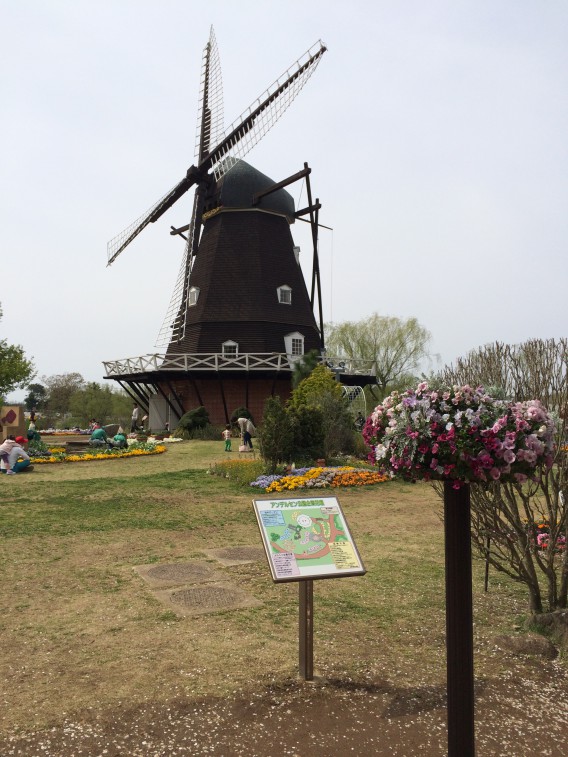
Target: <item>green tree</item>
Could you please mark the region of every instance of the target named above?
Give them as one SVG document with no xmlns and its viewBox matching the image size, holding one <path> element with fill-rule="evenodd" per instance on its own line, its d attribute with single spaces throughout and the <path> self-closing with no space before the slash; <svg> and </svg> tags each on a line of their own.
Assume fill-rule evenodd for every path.
<svg viewBox="0 0 568 757">
<path fill-rule="evenodd" d="M 278 463 L 290 460 L 293 452 L 293 432 L 291 418 L 280 398 L 276 396 L 268 398 L 265 404 L 262 422 L 258 430 L 259 442 L 261 454 L 266 463 L 270 474 L 275 471 Z"/>
<path fill-rule="evenodd" d="M 302 380 L 308 377 L 314 369 L 314 368 L 320 364 L 321 358 L 319 350 L 313 349 L 302 356 L 301 359 L 294 363 L 292 374 L 292 387 L 296 388 Z"/>
<path fill-rule="evenodd" d="M 320 364 L 314 368 L 308 377 L 302 380 L 292 394 L 289 404 L 296 430 L 295 436 L 296 446 L 300 444 L 307 450 L 312 447 L 320 450 L 319 457 L 332 457 L 340 452 L 351 453 L 355 448 L 355 436 L 353 426 L 353 419 L 348 409 L 348 404 L 343 395 L 342 387 L 331 370 Z M 320 432 L 316 438 L 311 431 L 305 431 L 304 425 L 311 429 L 312 417 L 299 412 L 303 408 L 314 409 L 319 413 Z M 313 440 L 307 442 L 307 437 Z"/>
<path fill-rule="evenodd" d="M 317 406 L 324 395 L 328 394 L 342 399 L 342 391 L 341 384 L 336 380 L 333 372 L 327 367 L 320 364 L 313 369 L 307 378 L 303 379 L 293 391 L 290 400 L 292 406 L 306 405 Z"/>
<path fill-rule="evenodd" d="M 102 386 L 96 382 L 89 382 L 88 384 L 72 393 L 69 399 L 69 410 L 74 422 L 85 429 L 90 419 L 95 418 L 104 425 L 114 420 L 113 409 L 113 393 L 111 387 L 107 385 Z"/>
<path fill-rule="evenodd" d="M 431 333 L 413 317 L 405 319 L 374 314 L 368 318 L 355 322 L 348 321 L 338 324 L 327 324 L 327 351 L 330 356 L 354 362 L 358 370 L 375 375 L 380 392 L 384 394 L 391 385 L 403 377 L 414 381 L 414 373 L 418 371 L 422 361 L 431 357 L 429 347 L 431 340 Z"/>
<path fill-rule="evenodd" d="M 315 460 L 323 457 L 325 449 L 325 441 L 323 423 L 323 413 L 319 408 L 303 404 L 288 407 L 288 412 L 290 417 L 293 435 L 293 448 L 292 453 L 296 463 L 304 463 L 311 464 Z"/>
<path fill-rule="evenodd" d="M 64 417 L 70 413 L 70 401 L 73 394 L 81 389 L 85 386 L 85 382 L 81 374 L 74 372 L 64 374 L 54 375 L 48 377 L 44 376 L 42 380 L 46 387 L 48 394 L 45 407 L 45 412 L 53 424 L 57 417 Z"/>
<path fill-rule="evenodd" d="M 24 399 L 24 403 L 27 410 L 30 411 L 34 410 L 38 411 L 42 411 L 47 395 L 46 387 L 38 383 L 32 383 L 27 386 L 28 393 Z"/>
<path fill-rule="evenodd" d="M 18 388 L 25 386 L 33 377 L 35 373 L 35 369 L 32 360 L 27 359 L 21 346 L 8 344 L 7 340 L 0 340 L 0 404 L 3 404 L 6 395 L 10 392 Z M 0 306 L 0 321 L 2 317 L 2 311 Z"/>
</svg>

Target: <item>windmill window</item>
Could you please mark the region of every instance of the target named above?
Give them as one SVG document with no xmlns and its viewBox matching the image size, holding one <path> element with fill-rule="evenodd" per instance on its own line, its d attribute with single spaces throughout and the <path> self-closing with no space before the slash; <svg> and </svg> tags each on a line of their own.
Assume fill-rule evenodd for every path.
<svg viewBox="0 0 568 757">
<path fill-rule="evenodd" d="M 238 343 L 230 340 L 223 343 L 222 346 L 222 353 L 224 357 L 236 357 L 238 353 Z"/>
<path fill-rule="evenodd" d="M 281 304 L 286 304 L 291 305 L 292 301 L 292 289 L 286 285 L 278 287 L 277 291 L 278 295 L 278 299 Z"/>
<path fill-rule="evenodd" d="M 285 347 L 286 353 L 292 361 L 294 361 L 304 354 L 304 336 L 299 332 L 294 332 L 284 337 Z"/>
<path fill-rule="evenodd" d="M 191 306 L 195 306 L 197 303 L 200 291 L 198 287 L 191 287 L 189 290 L 189 296 L 188 305 Z"/>
</svg>

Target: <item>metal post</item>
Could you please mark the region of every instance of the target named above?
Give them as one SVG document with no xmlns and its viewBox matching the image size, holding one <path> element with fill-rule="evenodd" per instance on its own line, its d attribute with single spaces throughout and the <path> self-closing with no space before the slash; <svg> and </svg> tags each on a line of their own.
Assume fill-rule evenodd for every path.
<svg viewBox="0 0 568 757">
<path fill-rule="evenodd" d="M 445 481 L 444 487 L 445 559 L 446 581 L 446 619 L 448 730 L 448 757 L 475 757 L 474 725 L 473 623 L 472 598 L 472 571 L 470 517 L 470 487 L 466 484 L 455 490 L 451 481 Z"/>
<path fill-rule="evenodd" d="M 307 579 L 299 581 L 299 669 L 300 675 L 304 680 L 309 681 L 313 680 L 313 580 Z"/>
</svg>

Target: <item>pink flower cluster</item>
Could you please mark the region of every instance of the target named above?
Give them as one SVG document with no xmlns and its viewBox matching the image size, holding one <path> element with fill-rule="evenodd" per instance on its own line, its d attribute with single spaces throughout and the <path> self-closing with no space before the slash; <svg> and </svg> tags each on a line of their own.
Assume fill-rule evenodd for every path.
<svg viewBox="0 0 568 757">
<path fill-rule="evenodd" d="M 538 399 L 525 402 L 509 402 L 489 397 L 482 387 L 458 386 L 431 389 L 426 382 L 421 382 L 416 389 L 393 393 L 377 406 L 365 424 L 363 436 L 371 451 L 369 458 L 383 470 L 408 480 L 451 479 L 460 482 L 514 481 L 521 483 L 533 477 L 539 466 L 551 467 L 553 461 L 555 424 Z"/>
</svg>

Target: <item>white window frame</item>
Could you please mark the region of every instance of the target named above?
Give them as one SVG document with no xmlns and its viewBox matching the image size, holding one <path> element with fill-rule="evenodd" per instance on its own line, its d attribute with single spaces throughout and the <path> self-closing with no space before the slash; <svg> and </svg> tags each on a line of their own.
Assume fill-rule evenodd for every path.
<svg viewBox="0 0 568 757">
<path fill-rule="evenodd" d="M 232 340 L 228 340 L 222 344 L 222 353 L 223 357 L 228 358 L 236 358 L 238 355 L 238 344 Z"/>
<path fill-rule="evenodd" d="M 299 332 L 292 332 L 284 336 L 285 349 L 289 363 L 291 367 L 303 357 L 304 353 L 304 335 Z"/>
<path fill-rule="evenodd" d="M 188 295 L 188 306 L 190 307 L 196 305 L 199 297 L 200 289 L 197 287 L 190 287 Z"/>
<path fill-rule="evenodd" d="M 280 304 L 292 305 L 292 290 L 290 286 L 287 285 L 283 285 L 277 288 L 278 300 Z"/>
</svg>

